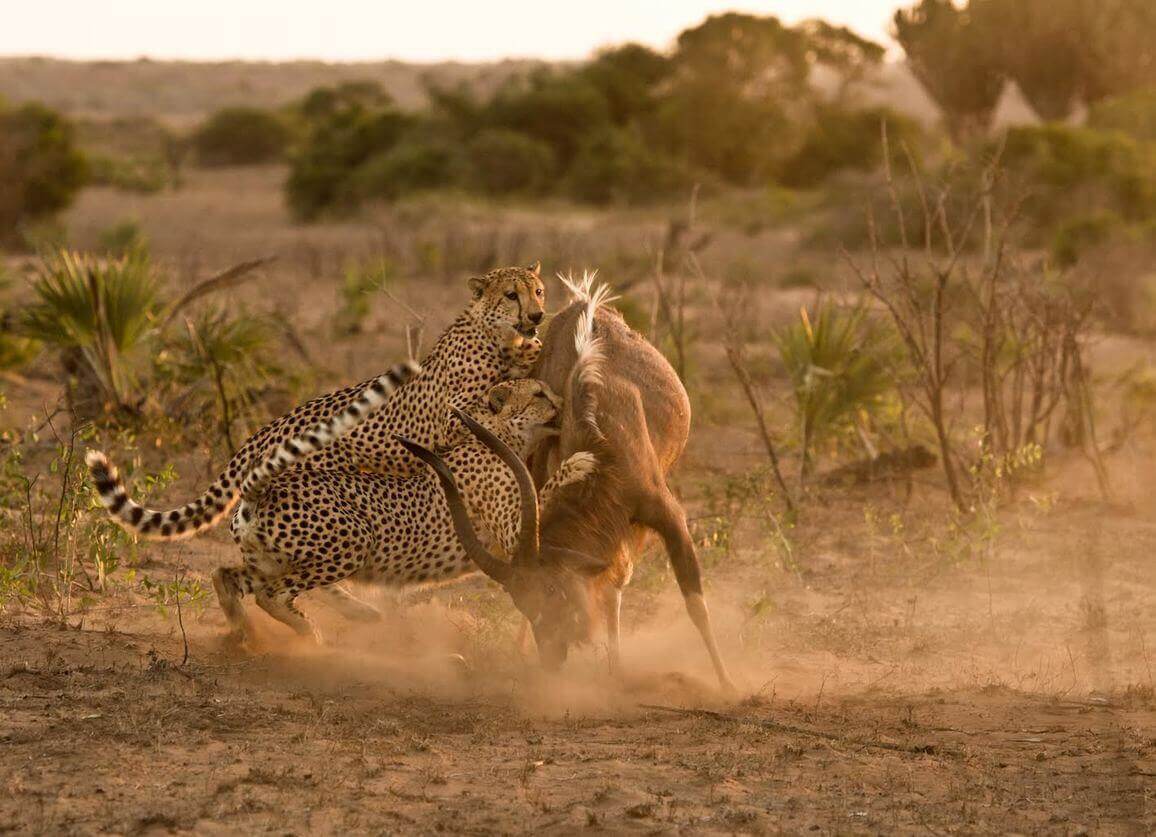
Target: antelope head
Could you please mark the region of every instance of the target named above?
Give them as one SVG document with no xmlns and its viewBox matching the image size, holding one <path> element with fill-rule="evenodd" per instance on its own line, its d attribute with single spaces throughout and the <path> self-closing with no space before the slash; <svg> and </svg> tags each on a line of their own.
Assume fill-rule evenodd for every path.
<svg viewBox="0 0 1156 837">
<path fill-rule="evenodd" d="M 506 562 L 493 555 L 479 540 L 451 471 L 445 461 L 429 450 L 403 437 L 394 436 L 402 445 L 432 468 L 442 485 L 457 535 L 470 559 L 489 577 L 500 584 L 510 595 L 516 607 L 530 622 L 543 666 L 554 670 L 565 661 L 569 646 L 589 641 L 593 620 L 592 605 L 588 590 L 590 577 L 604 571 L 606 562 L 582 552 L 539 542 L 540 519 L 538 499 L 532 478 L 524 462 L 508 445 L 464 412 L 454 409 L 454 413 L 478 439 L 500 457 L 514 473 L 520 492 L 520 522 L 519 537 L 511 561 Z"/>
</svg>

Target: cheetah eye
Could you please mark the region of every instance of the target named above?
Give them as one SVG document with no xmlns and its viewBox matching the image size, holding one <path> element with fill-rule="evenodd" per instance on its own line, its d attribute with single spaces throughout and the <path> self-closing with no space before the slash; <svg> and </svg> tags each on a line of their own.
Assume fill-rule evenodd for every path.
<svg viewBox="0 0 1156 837">
<path fill-rule="evenodd" d="M 538 287 L 535 291 L 536 296 L 541 297 L 543 294 L 543 289 Z"/>
<path fill-rule="evenodd" d="M 518 296 L 514 290 L 505 294 L 506 298 L 510 300 L 516 300 Z"/>
</svg>

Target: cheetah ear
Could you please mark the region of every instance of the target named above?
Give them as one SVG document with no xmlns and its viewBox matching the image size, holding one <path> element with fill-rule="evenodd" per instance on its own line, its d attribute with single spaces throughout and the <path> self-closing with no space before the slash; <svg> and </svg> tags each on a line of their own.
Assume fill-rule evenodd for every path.
<svg viewBox="0 0 1156 837">
<path fill-rule="evenodd" d="M 540 278 L 541 265 L 541 261 L 536 261 L 526 268 L 536 277 Z"/>
<path fill-rule="evenodd" d="M 513 393 L 513 386 L 508 382 L 504 382 L 496 385 L 489 390 L 489 404 L 492 412 L 496 413 L 500 411 L 509 400 Z"/>
<path fill-rule="evenodd" d="M 469 278 L 468 283 L 468 288 L 472 293 L 475 300 L 480 299 L 485 291 L 486 285 L 486 281 L 485 277 L 479 276 L 474 276 Z"/>
</svg>

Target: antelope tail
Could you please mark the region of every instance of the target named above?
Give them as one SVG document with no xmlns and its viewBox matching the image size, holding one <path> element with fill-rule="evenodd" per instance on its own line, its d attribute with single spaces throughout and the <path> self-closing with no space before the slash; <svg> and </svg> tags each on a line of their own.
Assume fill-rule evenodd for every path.
<svg viewBox="0 0 1156 837">
<path fill-rule="evenodd" d="M 577 301 L 586 305 L 577 320 L 574 340 L 576 360 L 566 383 L 565 397 L 567 413 L 566 422 L 580 434 L 596 442 L 604 438 L 597 424 L 596 414 L 603 383 L 603 370 L 606 359 L 602 343 L 596 332 L 596 317 L 598 309 L 615 298 L 611 296 L 609 286 L 604 283 L 592 289 L 594 274 L 586 273 L 580 282 L 566 281 Z"/>
</svg>

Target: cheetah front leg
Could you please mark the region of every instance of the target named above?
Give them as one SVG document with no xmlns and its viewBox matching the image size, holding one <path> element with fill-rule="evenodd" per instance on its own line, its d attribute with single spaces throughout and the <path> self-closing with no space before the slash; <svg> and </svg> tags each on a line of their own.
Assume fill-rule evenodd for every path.
<svg viewBox="0 0 1156 837">
<path fill-rule="evenodd" d="M 539 504 L 543 511 L 548 507 L 556 493 L 566 486 L 580 481 L 586 478 L 596 470 L 597 462 L 596 456 L 592 452 L 586 451 L 580 451 L 573 454 L 563 461 L 557 470 L 547 481 L 539 492 Z"/>
</svg>

